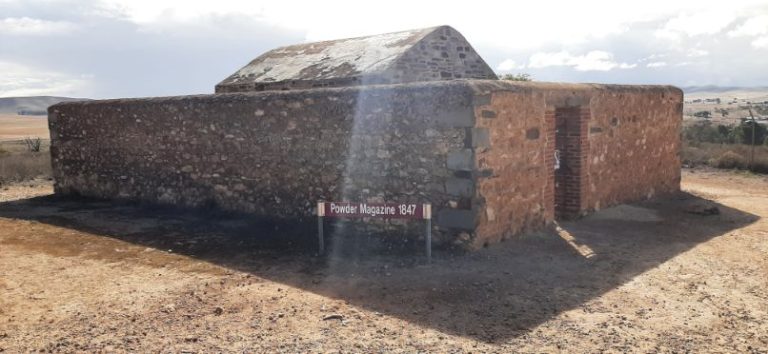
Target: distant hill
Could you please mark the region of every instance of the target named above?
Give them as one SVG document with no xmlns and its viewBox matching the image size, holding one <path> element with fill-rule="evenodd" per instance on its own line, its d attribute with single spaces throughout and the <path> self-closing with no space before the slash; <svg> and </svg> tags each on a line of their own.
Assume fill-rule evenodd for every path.
<svg viewBox="0 0 768 354">
<path fill-rule="evenodd" d="M 45 115 L 48 107 L 54 104 L 61 102 L 81 100 L 88 100 L 81 98 L 62 97 L 48 96 L 33 96 L 29 97 L 0 97 L 0 114 L 16 114 L 21 113 L 34 115 L 36 114 Z"/>
<path fill-rule="evenodd" d="M 703 92 L 710 93 L 729 92 L 733 91 L 752 92 L 763 92 L 768 91 L 768 86 L 760 87 L 746 87 L 724 86 L 720 86 L 709 85 L 705 86 L 698 86 L 680 87 L 686 93 L 699 93 Z"/>
<path fill-rule="evenodd" d="M 744 101 L 757 101 L 762 102 L 768 99 L 768 87 L 741 87 L 719 86 L 693 86 L 691 87 L 681 87 L 685 94 L 686 99 L 699 99 L 718 98 L 729 101 L 735 100 Z"/>
</svg>

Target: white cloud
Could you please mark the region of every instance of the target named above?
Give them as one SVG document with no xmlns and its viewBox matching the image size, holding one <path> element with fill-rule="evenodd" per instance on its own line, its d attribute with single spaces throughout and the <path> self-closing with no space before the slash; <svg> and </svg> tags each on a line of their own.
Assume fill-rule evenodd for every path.
<svg viewBox="0 0 768 354">
<path fill-rule="evenodd" d="M 43 71 L 20 64 L 0 61 L 0 92 L 0 97 L 25 96 L 48 95 L 60 95 L 81 96 L 88 85 L 88 77 L 75 77 L 60 73 L 48 71 Z"/>
<path fill-rule="evenodd" d="M 738 27 L 733 30 L 728 32 L 728 37 L 755 36 L 764 34 L 768 34 L 768 15 L 760 15 L 748 19 Z"/>
<path fill-rule="evenodd" d="M 688 57 L 701 57 L 708 56 L 709 54 L 709 52 L 705 50 L 703 50 L 696 48 L 692 48 L 694 49 L 690 49 L 687 54 Z"/>
<path fill-rule="evenodd" d="M 658 68 L 670 66 L 679 67 L 684 67 L 700 63 L 700 61 L 690 61 L 685 59 L 690 58 L 701 58 L 709 55 L 708 51 L 695 48 L 687 50 L 687 52 L 675 53 L 656 53 L 644 58 L 639 59 L 637 62 L 648 68 Z"/>
<path fill-rule="evenodd" d="M 540 80 L 627 83 L 663 83 L 684 84 L 693 78 L 701 84 L 725 84 L 728 79 L 740 85 L 765 85 L 768 79 L 761 53 L 768 51 L 768 35 L 763 24 L 768 14 L 767 0 L 697 0 L 624 2 L 544 0 L 530 3 L 523 8 L 513 2 L 486 2 L 474 7 L 447 6 L 436 0 L 391 0 L 372 9 L 352 0 L 294 1 L 218 0 L 214 2 L 179 0 L 0 0 L 0 61 L 35 65 L 35 72 L 10 75 L 0 69 L 0 93 L 23 89 L 19 83 L 28 82 L 30 90 L 41 92 L 53 87 L 69 90 L 73 87 L 99 88 L 95 95 L 108 97 L 209 92 L 217 81 L 266 50 L 303 41 L 333 39 L 447 24 L 461 31 L 487 61 L 500 71 L 531 71 Z M 666 70 L 649 70 L 648 64 L 661 62 L 676 70 L 673 76 Z M 91 80 L 63 73 L 93 72 L 97 75 Z M 723 71 L 712 68 L 739 66 L 739 71 Z M 78 36 L 51 36 L 74 31 Z M 87 91 L 75 95 L 87 96 Z"/>
<path fill-rule="evenodd" d="M 74 23 L 63 21 L 50 21 L 26 17 L 22 17 L 20 18 L 5 18 L 0 21 L 0 33 L 14 35 L 58 35 L 70 33 L 78 28 Z"/>
<path fill-rule="evenodd" d="M 505 48 L 523 48 L 537 46 L 543 42 L 584 42 L 592 38 L 598 38 L 627 31 L 627 23 L 632 22 L 649 12 L 639 5 L 634 13 L 626 13 L 626 5 L 605 3 L 598 0 L 585 0 L 596 5 L 568 2 L 563 2 L 556 5 L 560 11 L 551 12 L 552 3 L 536 2 L 526 5 L 524 15 L 516 4 L 502 2 L 473 7 L 442 6 L 440 12 L 434 16 L 424 16 L 443 4 L 437 1 L 392 0 L 375 7 L 376 16 L 371 16 L 368 8 L 360 6 L 360 2 L 349 0 L 305 1 L 299 3 L 291 1 L 218 0 L 214 2 L 192 2 L 185 0 L 104 0 L 109 6 L 122 12 L 137 23 L 147 23 L 167 21 L 193 21 L 202 15 L 234 13 L 251 16 L 270 24 L 288 28 L 304 30 L 308 41 L 333 39 L 448 24 L 455 27 L 475 43 L 484 42 Z M 600 21 L 588 21 L 583 18 L 595 14 L 592 9 L 599 6 L 601 11 Z M 505 33 L 527 33 L 511 40 Z M 533 15 L 547 13 L 544 23 L 542 17 Z M 504 23 L 502 32 L 497 23 Z M 511 15 L 516 15 L 513 22 L 509 20 Z M 543 26 L 542 23 L 559 24 Z"/>
<path fill-rule="evenodd" d="M 625 69 L 634 68 L 637 64 L 620 63 L 616 62 L 612 53 L 594 50 L 596 51 L 591 51 L 584 55 L 577 56 L 573 55 L 566 51 L 562 51 L 553 53 L 539 52 L 532 55 L 529 60 L 528 67 L 533 68 L 542 68 L 556 66 L 567 66 L 572 67 L 578 71 L 608 71 L 616 68 Z"/>
<path fill-rule="evenodd" d="M 391 0 L 375 7 L 375 16 L 371 16 L 370 9 L 353 0 L 289 1 L 220 0 L 209 2 L 181 0 L 103 0 L 108 6 L 125 14 L 129 19 L 138 23 L 177 22 L 193 22 L 197 18 L 205 15 L 234 13 L 253 18 L 268 24 L 305 32 L 307 41 L 333 39 L 447 24 L 456 27 L 473 43 L 487 45 L 507 50 L 514 49 L 536 50 L 544 44 L 582 44 L 630 31 L 633 24 L 668 21 L 668 31 L 689 31 L 689 25 L 694 25 L 693 32 L 708 33 L 712 25 L 720 29 L 735 19 L 734 13 L 748 7 L 761 5 L 766 0 L 732 0 L 725 5 L 716 0 L 647 0 L 640 2 L 606 2 L 601 0 L 563 1 L 544 0 L 527 3 L 524 8 L 513 2 L 488 2 L 475 7 L 444 6 L 438 1 Z M 441 7 L 439 13 L 433 10 L 437 6 Z M 678 16 L 682 13 L 691 15 Z M 710 11 L 700 9 L 715 9 Z"/>
<path fill-rule="evenodd" d="M 763 49 L 768 48 L 768 14 L 751 17 L 748 19 L 739 26 L 733 30 L 728 32 L 728 36 L 733 38 L 738 37 L 756 37 L 750 42 L 751 46 L 757 49 Z"/>
<path fill-rule="evenodd" d="M 655 33 L 657 37 L 668 39 L 679 39 L 684 36 L 712 35 L 720 32 L 735 20 L 735 15 L 732 10 L 725 8 L 719 8 L 715 9 L 710 9 L 703 11 L 688 13 L 677 16 L 668 20 L 664 26 Z"/>
<path fill-rule="evenodd" d="M 761 36 L 752 41 L 751 44 L 754 48 L 763 49 L 768 49 L 768 36 Z"/>
<path fill-rule="evenodd" d="M 528 66 L 532 68 L 541 68 L 553 66 L 566 66 L 568 62 L 572 56 L 568 52 L 562 51 L 555 53 L 547 53 L 541 52 L 533 54 L 529 59 Z"/>
<path fill-rule="evenodd" d="M 638 62 L 638 63 L 642 63 L 644 62 L 653 60 L 658 61 L 658 59 L 664 58 L 668 56 L 668 54 L 664 53 L 654 53 L 647 57 L 639 59 Z"/>
<path fill-rule="evenodd" d="M 525 65 L 518 65 L 514 60 L 510 59 L 506 59 L 499 64 L 496 69 L 498 71 L 510 71 L 518 69 L 522 69 L 525 68 Z"/>
</svg>

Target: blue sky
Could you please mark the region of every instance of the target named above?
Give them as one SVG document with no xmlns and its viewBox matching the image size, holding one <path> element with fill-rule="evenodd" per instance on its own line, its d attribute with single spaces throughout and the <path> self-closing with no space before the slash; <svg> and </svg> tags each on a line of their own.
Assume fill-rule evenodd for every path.
<svg viewBox="0 0 768 354">
<path fill-rule="evenodd" d="M 310 41 L 350 37 L 447 24 L 461 31 L 492 67 L 501 73 L 527 72 L 540 81 L 591 82 L 645 84 L 748 86 L 768 86 L 768 3 L 761 1 L 589 1 L 484 2 L 454 3 L 443 1 L 264 1 L 224 0 L 201 3 L 177 0 L 151 0 L 18 1 L 0 0 L 0 96 L 49 95 L 102 98 L 211 93 L 215 84 L 266 50 L 279 46 Z"/>
</svg>

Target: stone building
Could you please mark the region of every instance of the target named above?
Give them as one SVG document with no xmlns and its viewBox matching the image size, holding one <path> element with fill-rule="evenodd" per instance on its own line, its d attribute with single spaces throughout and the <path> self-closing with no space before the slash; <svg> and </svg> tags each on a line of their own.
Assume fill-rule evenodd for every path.
<svg viewBox="0 0 768 354">
<path fill-rule="evenodd" d="M 279 218 L 312 219 L 316 201 L 431 202 L 436 218 L 433 232 L 438 242 L 451 242 L 474 248 L 545 226 L 556 219 L 578 216 L 600 208 L 678 191 L 680 182 L 679 133 L 682 116 L 683 93 L 675 87 L 521 82 L 500 81 L 458 33 L 449 26 L 394 34 L 288 47 L 269 52 L 217 85 L 217 94 L 188 96 L 61 103 L 48 109 L 56 193 L 116 198 L 193 207 L 207 206 Z"/>
</svg>

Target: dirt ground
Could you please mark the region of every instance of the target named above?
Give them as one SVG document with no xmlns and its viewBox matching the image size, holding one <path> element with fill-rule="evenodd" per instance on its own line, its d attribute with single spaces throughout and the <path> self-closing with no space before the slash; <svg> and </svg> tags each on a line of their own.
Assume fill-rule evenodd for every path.
<svg viewBox="0 0 768 354">
<path fill-rule="evenodd" d="M 292 224 L 271 224 L 242 217 L 82 200 L 63 200 L 52 197 L 49 182 L 10 186 L 0 191 L 0 352 L 317 352 L 713 352 L 768 353 L 768 178 L 727 172 L 684 170 L 683 193 L 669 198 L 606 209 L 581 220 L 562 223 L 559 230 L 530 235 L 469 254 L 435 251 L 435 261 L 427 266 L 418 252 L 398 256 L 368 238 L 334 238 L 330 256 L 315 256 L 312 231 L 299 232 Z"/>
</svg>

